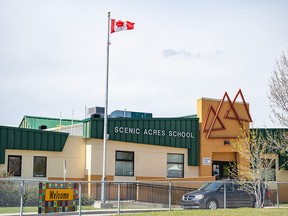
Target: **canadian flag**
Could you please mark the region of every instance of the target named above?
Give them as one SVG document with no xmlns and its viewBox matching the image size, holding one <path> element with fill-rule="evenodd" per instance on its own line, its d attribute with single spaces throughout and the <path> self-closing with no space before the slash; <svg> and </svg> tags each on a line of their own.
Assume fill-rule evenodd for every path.
<svg viewBox="0 0 288 216">
<path fill-rule="evenodd" d="M 112 33 L 124 30 L 130 30 L 134 29 L 134 25 L 135 23 L 129 21 L 125 21 L 113 19 L 111 19 L 111 33 Z"/>
</svg>

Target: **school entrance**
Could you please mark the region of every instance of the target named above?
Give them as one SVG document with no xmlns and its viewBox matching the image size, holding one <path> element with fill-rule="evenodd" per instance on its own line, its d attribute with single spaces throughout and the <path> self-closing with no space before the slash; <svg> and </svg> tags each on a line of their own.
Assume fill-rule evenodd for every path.
<svg viewBox="0 0 288 216">
<path fill-rule="evenodd" d="M 236 162 L 232 162 L 218 161 L 212 161 L 212 176 L 216 176 L 216 180 L 225 179 L 230 179 L 234 178 L 231 174 L 233 171 L 233 169 L 237 169 L 237 165 Z"/>
<path fill-rule="evenodd" d="M 234 152 L 224 152 L 226 153 L 220 152 L 222 153 L 218 152 L 217 153 L 213 153 L 212 160 L 212 176 L 216 176 L 216 180 L 223 179 L 229 179 L 233 178 L 233 175 L 231 175 L 232 172 L 237 174 L 237 166 L 236 153 Z"/>
</svg>

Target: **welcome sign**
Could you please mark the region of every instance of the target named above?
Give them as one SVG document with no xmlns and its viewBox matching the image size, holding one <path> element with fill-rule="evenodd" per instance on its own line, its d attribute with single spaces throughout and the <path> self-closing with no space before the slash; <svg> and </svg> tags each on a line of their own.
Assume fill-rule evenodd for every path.
<svg viewBox="0 0 288 216">
<path fill-rule="evenodd" d="M 77 211 L 77 207 L 79 204 L 79 183 L 68 183 L 46 182 L 40 182 L 39 185 L 39 195 L 38 214 L 45 213 L 66 212 Z"/>
<path fill-rule="evenodd" d="M 50 201 L 69 200 L 73 200 L 74 196 L 74 189 L 46 189 L 45 197 L 45 201 Z"/>
</svg>

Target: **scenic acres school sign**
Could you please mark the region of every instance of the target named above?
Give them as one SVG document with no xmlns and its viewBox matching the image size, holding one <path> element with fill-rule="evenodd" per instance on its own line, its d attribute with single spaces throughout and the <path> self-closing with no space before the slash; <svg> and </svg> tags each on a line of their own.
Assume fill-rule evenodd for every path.
<svg viewBox="0 0 288 216">
<path fill-rule="evenodd" d="M 193 138 L 193 132 L 188 131 L 188 132 L 183 131 L 169 130 L 169 131 L 157 129 L 142 129 L 138 128 L 122 127 L 118 127 L 117 126 L 113 128 L 115 133 L 126 134 L 148 135 L 151 136 L 160 136 L 164 137 L 165 136 L 174 137 Z"/>
<path fill-rule="evenodd" d="M 199 162 L 199 118 L 149 118 L 145 119 L 115 118 L 109 118 L 108 121 L 107 132 L 109 140 L 135 143 L 156 145 L 161 146 L 183 148 L 188 149 L 188 166 L 198 166 Z M 94 138 L 103 139 L 104 123 L 103 118 L 92 118 L 84 120 L 84 128 L 83 130 L 85 138 Z"/>
<path fill-rule="evenodd" d="M 121 118 L 116 119 L 110 118 L 108 121 L 108 126 L 107 131 L 110 140 L 114 140 L 139 143 L 155 144 L 177 146 L 177 143 L 181 143 L 186 142 L 190 146 L 191 142 L 198 142 L 199 124 L 199 118 L 163 118 L 141 119 L 129 119 Z M 89 119 L 84 122 L 84 136 L 88 138 L 103 138 L 104 123 L 102 118 L 97 119 Z M 181 147 L 187 147 L 185 146 L 178 146 Z"/>
</svg>

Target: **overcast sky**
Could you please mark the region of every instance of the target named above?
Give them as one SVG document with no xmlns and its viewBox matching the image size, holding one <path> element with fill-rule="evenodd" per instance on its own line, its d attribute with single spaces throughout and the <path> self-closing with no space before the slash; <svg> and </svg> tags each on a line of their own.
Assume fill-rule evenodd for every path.
<svg viewBox="0 0 288 216">
<path fill-rule="evenodd" d="M 107 45 L 107 13 L 111 10 L 111 18 L 127 20 L 135 22 L 135 30 L 118 32 L 111 35 L 110 58 L 109 101 L 109 113 L 116 109 L 149 112 L 155 117 L 175 117 L 196 114 L 197 100 L 204 97 L 221 99 L 225 91 L 233 98 L 240 88 L 250 106 L 250 111 L 256 127 L 279 127 L 268 117 L 271 113 L 267 96 L 269 78 L 277 60 L 288 47 L 288 1 L 284 0 L 209 0 L 180 0 L 176 1 L 168 0 L 123 1 L 82 0 L 0 0 L 0 125 L 18 126 L 24 115 L 59 117 L 61 111 L 63 117 L 71 118 L 73 108 L 76 116 L 84 113 L 84 107 L 105 106 L 105 84 Z"/>
</svg>

